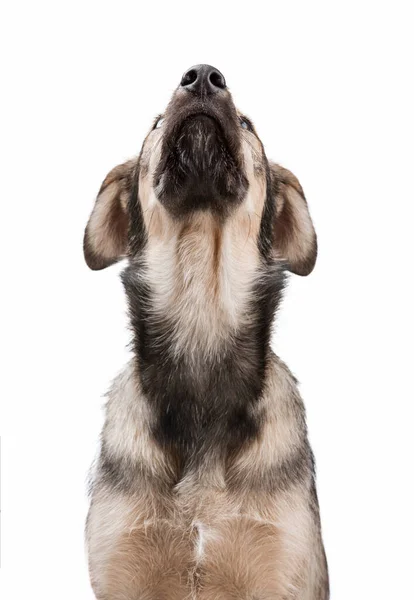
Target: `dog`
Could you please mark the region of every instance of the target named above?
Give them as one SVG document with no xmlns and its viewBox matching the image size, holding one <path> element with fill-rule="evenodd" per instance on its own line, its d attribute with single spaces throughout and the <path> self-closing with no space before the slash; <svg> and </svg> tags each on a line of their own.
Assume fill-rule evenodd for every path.
<svg viewBox="0 0 414 600">
<path fill-rule="evenodd" d="M 283 293 L 287 271 L 308 276 L 317 260 L 317 239 L 302 188 L 293 173 L 268 160 L 252 122 L 236 109 L 222 73 L 209 65 L 197 65 L 186 72 L 162 116 L 157 118 L 143 144 L 139 157 L 114 168 L 103 182 L 84 233 L 84 255 L 90 269 L 100 270 L 126 257 L 128 263 L 121 277 L 127 295 L 133 339 L 133 359 L 114 382 L 108 396 L 99 457 L 94 470 L 86 534 L 91 583 L 97 600 L 328 600 L 329 594 L 328 572 L 322 539 L 312 451 L 308 442 L 304 408 L 294 376 L 270 348 L 271 325 Z"/>
</svg>

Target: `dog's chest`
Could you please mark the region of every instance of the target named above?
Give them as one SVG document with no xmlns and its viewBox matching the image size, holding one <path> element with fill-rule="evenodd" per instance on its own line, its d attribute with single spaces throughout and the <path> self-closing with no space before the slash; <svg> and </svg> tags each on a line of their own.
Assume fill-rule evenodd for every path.
<svg viewBox="0 0 414 600">
<path fill-rule="evenodd" d="M 154 419 L 153 434 L 156 440 L 167 452 L 171 452 L 178 462 L 181 471 L 194 466 L 212 457 L 223 458 L 227 454 L 238 449 L 258 435 L 259 425 L 254 408 L 260 393 L 261 383 L 259 376 L 249 376 L 240 369 L 240 365 L 229 359 L 224 365 L 211 364 L 195 376 L 185 363 L 177 365 L 174 370 L 158 368 L 156 381 L 152 380 L 149 390 L 148 399 L 153 409 Z"/>
<path fill-rule="evenodd" d="M 138 264 L 132 263 L 125 274 L 124 281 L 131 308 L 137 369 L 140 386 L 151 415 L 151 435 L 161 449 L 172 455 L 181 472 L 189 465 L 198 464 L 211 454 L 223 458 L 258 436 L 260 426 L 254 408 L 262 394 L 267 360 L 269 331 L 275 305 L 283 285 L 283 277 L 277 268 L 267 270 L 265 276 L 254 240 L 245 236 L 230 222 L 222 231 L 204 215 L 190 230 L 173 231 L 167 240 L 153 240 L 147 250 L 145 260 Z M 256 252 L 247 251 L 253 243 Z"/>
</svg>

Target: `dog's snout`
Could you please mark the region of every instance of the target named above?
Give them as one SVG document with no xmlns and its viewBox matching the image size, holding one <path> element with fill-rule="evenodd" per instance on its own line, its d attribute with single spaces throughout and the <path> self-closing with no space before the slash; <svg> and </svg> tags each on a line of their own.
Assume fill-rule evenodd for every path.
<svg viewBox="0 0 414 600">
<path fill-rule="evenodd" d="M 225 89 L 226 87 L 226 82 L 224 77 L 219 70 L 209 65 L 201 64 L 191 68 L 183 75 L 180 86 L 188 91 L 197 94 L 213 94 Z"/>
</svg>

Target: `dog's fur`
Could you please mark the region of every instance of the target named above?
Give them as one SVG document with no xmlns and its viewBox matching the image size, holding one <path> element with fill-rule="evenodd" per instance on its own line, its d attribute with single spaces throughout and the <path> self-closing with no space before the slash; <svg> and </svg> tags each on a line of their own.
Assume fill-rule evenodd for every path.
<svg viewBox="0 0 414 600">
<path fill-rule="evenodd" d="M 317 253 L 316 237 L 301 185 L 290 172 L 269 161 L 251 123 L 237 112 L 227 88 L 212 94 L 194 94 L 179 86 L 158 127 L 157 122 L 145 140 L 138 160 L 132 160 L 112 170 L 104 180 L 85 232 L 84 255 L 90 268 L 101 269 L 126 256 L 129 262 L 122 277 L 127 294 L 134 337 L 134 358 L 114 383 L 108 397 L 100 455 L 93 480 L 91 505 L 87 525 L 87 541 L 92 585 L 98 600 L 237 600 L 326 600 L 330 593 L 321 533 L 312 454 L 307 438 L 304 408 L 292 374 L 270 348 L 271 324 L 283 291 L 286 269 L 304 276 L 312 271 Z"/>
</svg>

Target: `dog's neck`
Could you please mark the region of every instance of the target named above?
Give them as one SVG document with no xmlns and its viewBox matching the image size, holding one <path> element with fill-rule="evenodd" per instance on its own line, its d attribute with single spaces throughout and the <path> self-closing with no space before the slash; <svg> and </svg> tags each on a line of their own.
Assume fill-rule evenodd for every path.
<svg viewBox="0 0 414 600">
<path fill-rule="evenodd" d="M 232 441 L 226 438 L 225 443 L 238 445 L 242 439 L 254 435 L 255 426 L 248 409 L 261 396 L 269 347 L 270 330 L 274 312 L 283 286 L 283 274 L 276 264 L 265 269 L 253 235 L 246 236 L 246 229 L 237 221 L 218 224 L 211 215 L 201 214 L 198 218 L 148 242 L 144 257 L 139 263 L 132 260 L 124 275 L 124 281 L 129 301 L 135 340 L 135 350 L 141 386 L 149 403 L 153 405 L 157 418 L 155 433 L 161 443 L 177 445 L 196 456 L 195 448 L 201 449 L 210 444 L 210 435 L 232 429 Z"/>
<path fill-rule="evenodd" d="M 240 329 L 249 317 L 249 306 L 252 300 L 252 291 L 260 270 L 260 258 L 253 238 L 243 235 L 237 222 L 218 223 L 210 213 L 202 213 L 191 221 L 173 229 L 168 236 L 150 242 L 147 253 L 148 281 L 153 291 L 152 319 L 157 322 L 168 320 L 170 339 L 169 352 L 178 357 L 183 356 L 204 362 L 217 354 Z"/>
</svg>

